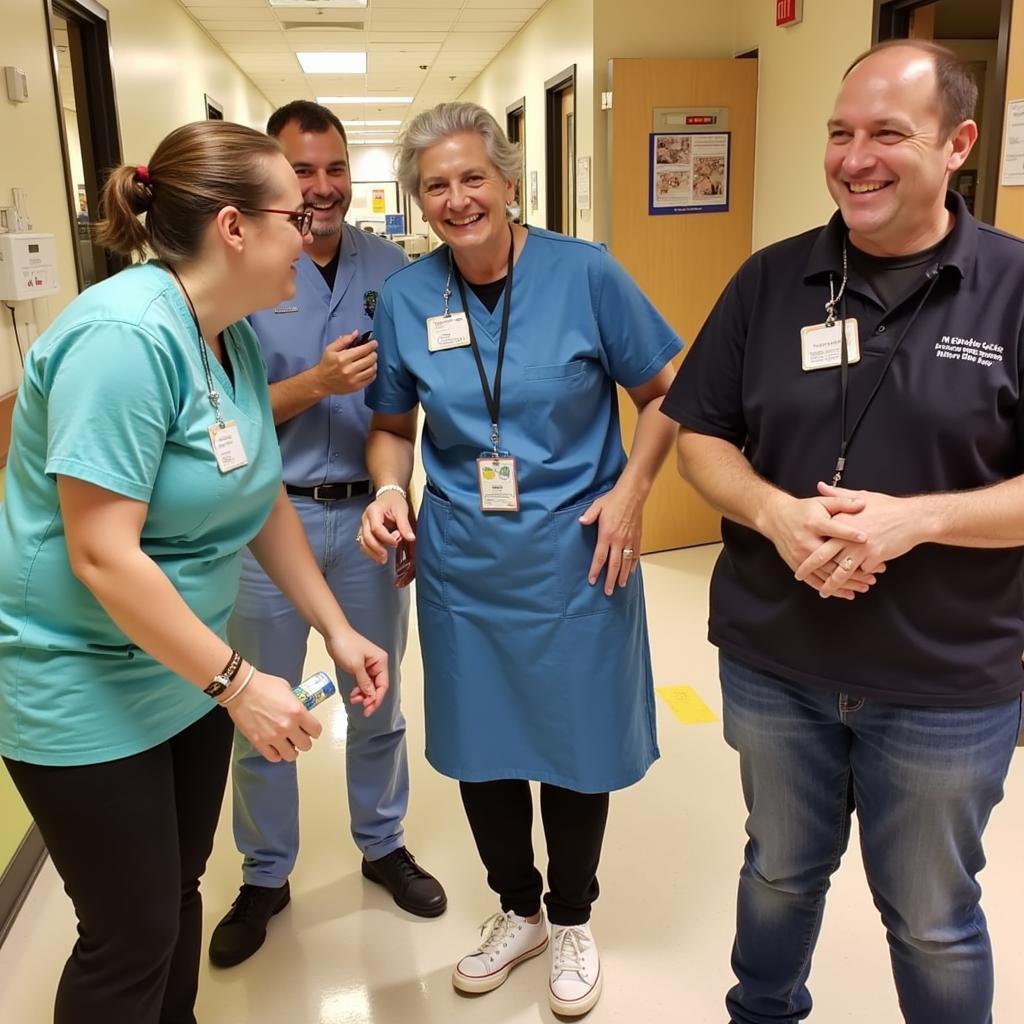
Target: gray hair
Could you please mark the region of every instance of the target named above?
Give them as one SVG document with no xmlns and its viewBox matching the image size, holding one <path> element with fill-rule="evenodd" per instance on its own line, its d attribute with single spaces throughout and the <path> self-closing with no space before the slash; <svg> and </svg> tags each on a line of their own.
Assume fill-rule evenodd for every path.
<svg viewBox="0 0 1024 1024">
<path fill-rule="evenodd" d="M 419 192 L 420 184 L 419 153 L 456 133 L 476 133 L 483 139 L 489 159 L 505 181 L 517 182 L 521 173 L 521 155 L 519 149 L 509 141 L 493 116 L 484 108 L 472 102 L 451 102 L 439 104 L 417 115 L 399 137 L 396 173 L 402 188 L 420 205 Z"/>
</svg>

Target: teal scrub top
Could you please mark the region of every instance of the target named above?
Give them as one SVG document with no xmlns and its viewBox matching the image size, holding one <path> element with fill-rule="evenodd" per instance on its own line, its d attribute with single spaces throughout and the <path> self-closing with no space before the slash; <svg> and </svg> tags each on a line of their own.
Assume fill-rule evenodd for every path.
<svg viewBox="0 0 1024 1024">
<path fill-rule="evenodd" d="M 244 320 L 225 330 L 225 350 L 234 370 L 234 386 L 211 352 L 210 363 L 225 420 L 237 422 L 249 464 L 223 475 L 217 467 L 207 430 L 216 421 L 207 393 L 198 332 L 182 297 L 169 274 L 156 263 L 130 268 L 87 290 L 68 306 L 30 350 L 16 403 L 5 499 L 0 506 L 0 755 L 42 765 L 94 764 L 140 753 L 172 737 L 216 707 L 209 697 L 133 644 L 71 571 L 56 481 L 62 474 L 148 504 L 140 547 L 164 572 L 196 616 L 221 637 L 236 598 L 240 551 L 263 527 L 280 487 L 281 467 L 263 361 L 255 334 Z"/>
</svg>

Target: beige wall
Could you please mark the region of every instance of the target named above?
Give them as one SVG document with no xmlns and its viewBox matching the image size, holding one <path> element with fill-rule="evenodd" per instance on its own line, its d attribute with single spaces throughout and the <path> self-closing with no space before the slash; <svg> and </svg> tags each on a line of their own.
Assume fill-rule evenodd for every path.
<svg viewBox="0 0 1024 1024">
<path fill-rule="evenodd" d="M 759 99 L 754 202 L 753 250 L 826 221 L 835 209 L 824 183 L 822 168 L 826 125 L 843 70 L 871 42 L 872 0 L 809 0 L 803 5 L 804 22 L 791 28 L 775 28 L 775 5 L 758 0 L 735 0 L 737 17 L 733 52 L 759 49 Z"/>
<path fill-rule="evenodd" d="M 205 117 L 204 92 L 223 104 L 226 118 L 261 127 L 273 107 L 174 0 L 105 0 L 110 17 L 115 85 L 124 159 L 129 162 L 146 161 L 160 139 L 179 124 Z M 0 137 L 18 142 L 0 147 L 0 205 L 9 205 L 11 187 L 27 188 L 34 230 L 54 233 L 57 243 L 60 294 L 17 306 L 18 320 L 24 325 L 23 343 L 44 329 L 77 292 L 51 69 L 51 59 L 42 0 L 3 0 L 3 30 L 0 34 L 0 64 L 17 64 L 28 73 L 30 102 L 15 105 L 0 92 Z M 19 366 L 9 314 L 0 308 L 0 394 L 15 388 L 19 378 Z"/>
<path fill-rule="evenodd" d="M 1024 99 L 1024 0 L 1015 0 L 1011 22 L 1010 52 L 1007 73 L 1007 100 Z M 1024 187 L 1000 186 L 997 194 L 996 225 L 1001 229 L 1024 237 Z M 1001 116 L 1005 132 L 1006 109 L 1005 104 Z"/>
<path fill-rule="evenodd" d="M 610 238 L 610 183 L 608 179 L 608 113 L 601 110 L 600 97 L 602 92 L 612 89 L 608 74 L 608 62 L 615 58 L 719 58 L 732 56 L 735 18 L 735 0 L 721 0 L 717 4 L 682 0 L 669 4 L 661 0 L 594 0 L 595 128 L 595 148 L 602 158 L 595 161 L 594 194 L 605 198 L 595 209 L 595 236 L 607 242 Z"/>
<path fill-rule="evenodd" d="M 225 117 L 261 128 L 273 107 L 174 0 L 105 0 L 110 16 L 115 84 L 124 159 L 130 162 L 145 161 L 161 138 L 179 124 L 205 117 L 204 91 L 224 105 Z M 16 304 L 23 344 L 34 339 L 77 293 L 50 54 L 42 0 L 1 0 L 0 65 L 14 64 L 23 68 L 28 76 L 30 102 L 15 105 L 0 91 L 0 138 L 18 141 L 0 146 L 0 205 L 9 205 L 11 187 L 27 188 L 34 230 L 55 234 L 61 292 L 51 298 Z M 29 827 L 29 819 L 5 772 L 0 767 L 0 873 Z M 8 311 L 0 306 L 0 395 L 18 386 L 19 364 Z"/>
<path fill-rule="evenodd" d="M 459 98 L 476 102 L 489 109 L 504 129 L 506 107 L 526 96 L 526 155 L 527 177 L 522 190 L 526 221 L 542 226 L 546 223 L 544 82 L 576 63 L 576 157 L 591 156 L 593 165 L 604 157 L 595 152 L 594 125 L 595 118 L 594 75 L 594 0 L 552 0 L 525 27 Z M 577 214 L 577 233 L 581 238 L 595 239 L 594 209 Z M 539 210 L 530 209 L 529 171 L 538 172 Z M 595 191 L 593 202 L 599 202 L 600 198 Z"/>
</svg>

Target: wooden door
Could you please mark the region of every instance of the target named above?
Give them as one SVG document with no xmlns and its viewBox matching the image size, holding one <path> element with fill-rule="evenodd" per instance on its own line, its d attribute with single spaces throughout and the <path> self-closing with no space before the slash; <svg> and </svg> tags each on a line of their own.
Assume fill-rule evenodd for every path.
<svg viewBox="0 0 1024 1024">
<path fill-rule="evenodd" d="M 691 342 L 725 285 L 751 251 L 757 84 L 757 60 L 686 60 L 614 59 L 611 63 L 612 106 L 609 125 L 609 158 L 612 211 L 611 246 L 615 255 L 685 341 Z M 655 129 L 655 108 L 725 108 L 731 143 L 728 165 L 728 211 L 654 215 L 648 211 L 651 179 L 651 134 Z M 643 551 L 655 551 L 707 543 L 720 539 L 720 517 L 679 478 L 673 453 L 659 474 L 645 510 Z M 627 451 L 635 430 L 636 412 L 627 395 L 620 393 L 620 408 Z M 671 131 L 687 131 L 687 127 L 672 127 Z"/>
</svg>

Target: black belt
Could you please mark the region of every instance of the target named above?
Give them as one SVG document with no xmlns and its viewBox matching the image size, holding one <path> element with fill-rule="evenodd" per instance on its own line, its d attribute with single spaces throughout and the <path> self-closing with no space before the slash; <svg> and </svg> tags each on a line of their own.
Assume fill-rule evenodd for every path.
<svg viewBox="0 0 1024 1024">
<path fill-rule="evenodd" d="M 309 497 L 322 502 L 330 502 L 348 499 L 354 497 L 370 494 L 373 486 L 369 480 L 348 483 L 332 483 L 319 485 L 312 487 L 302 487 L 286 484 L 286 491 L 289 495 Z"/>
</svg>

